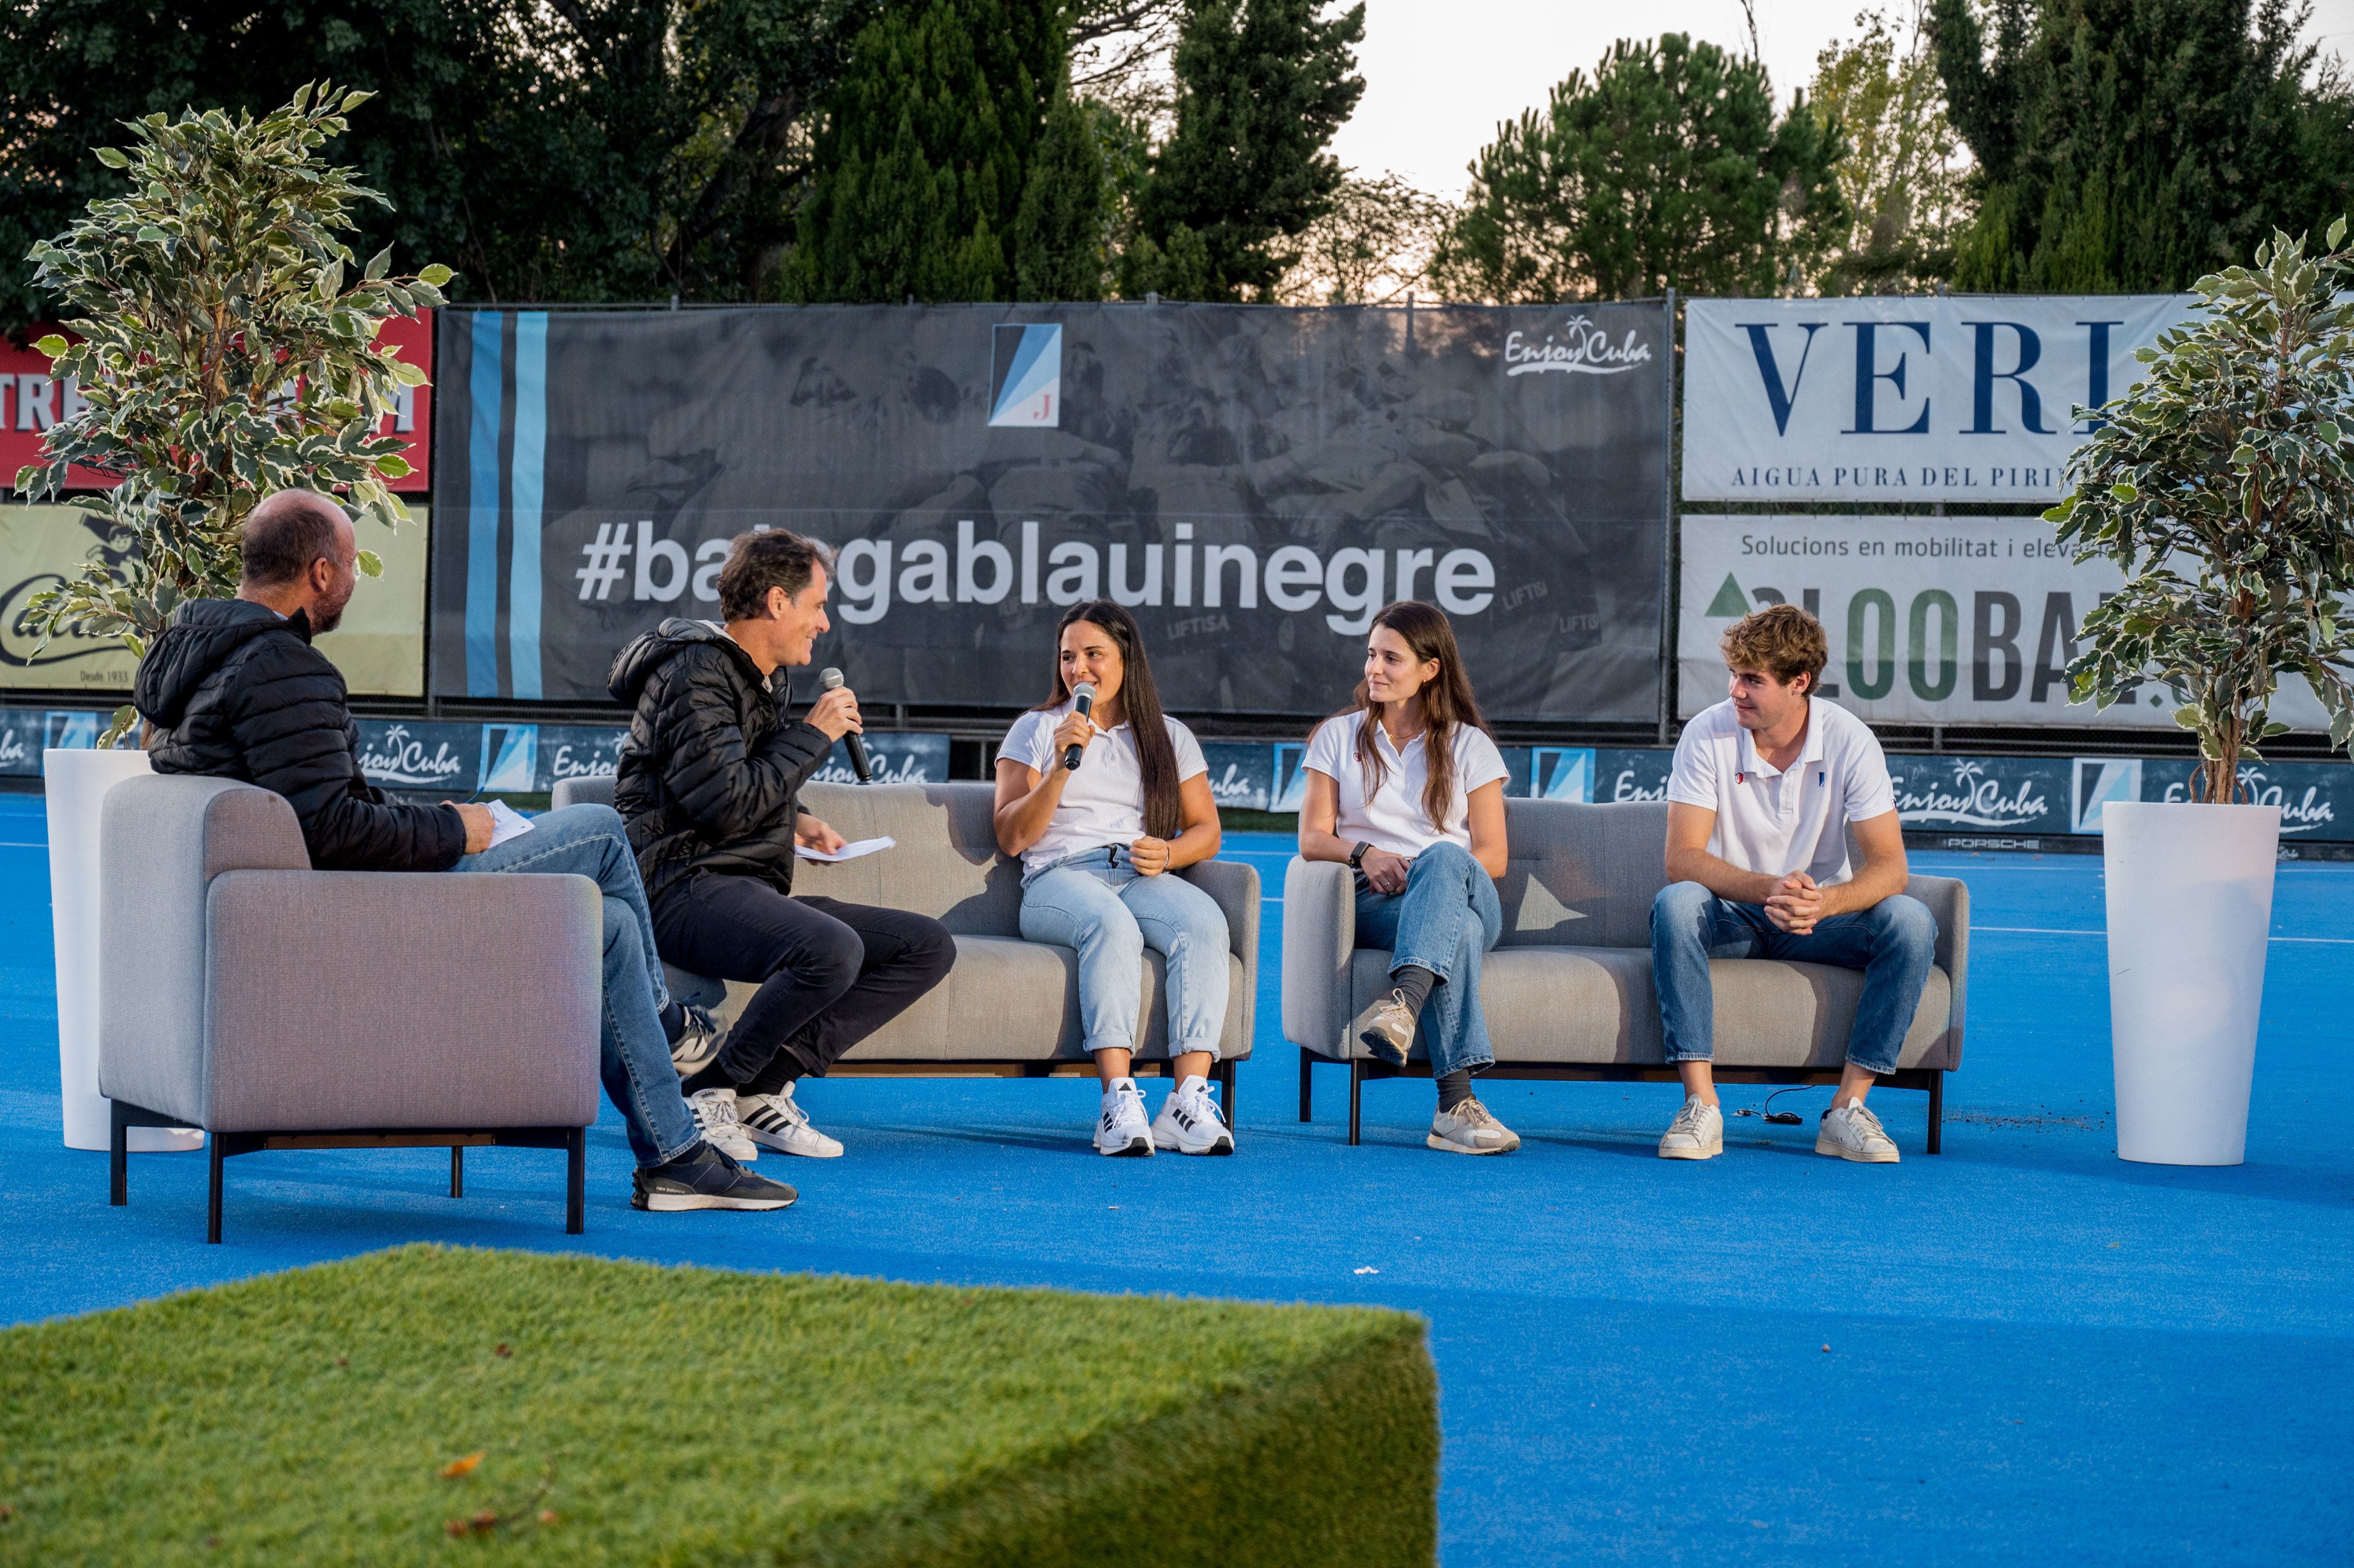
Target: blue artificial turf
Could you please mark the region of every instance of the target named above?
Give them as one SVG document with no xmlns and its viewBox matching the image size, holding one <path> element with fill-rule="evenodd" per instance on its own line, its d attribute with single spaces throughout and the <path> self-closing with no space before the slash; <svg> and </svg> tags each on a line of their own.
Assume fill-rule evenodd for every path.
<svg viewBox="0 0 2354 1568">
<path fill-rule="evenodd" d="M 1343 1078 L 1325 1068 L 1313 1125 L 1296 1122 L 1296 1053 L 1278 1040 L 1279 901 L 1264 922 L 1257 1059 L 1242 1069 L 1236 1158 L 1108 1162 L 1087 1149 L 1094 1091 L 1078 1081 L 846 1081 L 806 1086 L 803 1102 L 851 1150 L 838 1162 L 763 1160 L 805 1195 L 784 1215 L 642 1215 L 626 1208 L 628 1153 L 610 1111 L 592 1132 L 588 1235 L 561 1234 L 561 1157 L 520 1150 L 470 1152 L 467 1198 L 450 1201 L 440 1151 L 255 1154 L 230 1163 L 225 1246 L 202 1245 L 202 1158 L 135 1158 L 129 1209 L 107 1208 L 103 1155 L 60 1150 L 40 803 L 4 799 L 0 819 L 0 1319 L 40 1319 L 414 1239 L 592 1251 L 662 1260 L 931 1280 L 1391 1304 L 1430 1317 L 1446 1437 L 1440 1526 L 1447 1563 L 2274 1563 L 2347 1562 L 2354 1374 L 2354 1161 L 2331 1107 L 2354 958 L 2354 866 L 2281 868 L 2247 1165 L 2203 1171 L 2125 1165 L 2114 1157 L 2098 859 L 1916 855 L 1915 866 L 1969 879 L 1975 912 L 1969 1045 L 1949 1093 L 1945 1155 L 1922 1154 L 1924 1097 L 1884 1091 L 1874 1101 L 1905 1152 L 1899 1167 L 1853 1167 L 1810 1152 L 1822 1089 L 1787 1095 L 1808 1126 L 1732 1119 L 1725 1158 L 1701 1165 L 1658 1161 L 1651 1146 L 1677 1100 L 1671 1086 L 1490 1084 L 1485 1097 L 1526 1140 L 1513 1158 L 1464 1160 L 1426 1151 L 1426 1081 L 1369 1086 L 1364 1147 L 1342 1144 Z M 1257 863 L 1278 900 L 1288 841 L 1235 833 L 1226 853 Z M 745 1431 L 715 1441 L 761 1440 L 765 1405 L 749 1396 Z M 1138 1527 L 1148 1528 L 1155 1498 L 1140 1480 Z"/>
</svg>

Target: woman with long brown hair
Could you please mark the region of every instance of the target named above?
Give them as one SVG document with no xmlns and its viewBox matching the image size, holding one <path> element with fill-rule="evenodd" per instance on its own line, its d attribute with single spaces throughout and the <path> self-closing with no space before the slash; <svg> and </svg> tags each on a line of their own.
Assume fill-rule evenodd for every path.
<svg viewBox="0 0 2354 1568">
<path fill-rule="evenodd" d="M 998 751 L 994 821 L 1000 847 L 1024 863 L 1020 927 L 1024 938 L 1076 949 L 1081 1026 L 1104 1088 L 1094 1143 L 1102 1154 L 1150 1156 L 1156 1147 L 1189 1154 L 1231 1154 L 1235 1143 L 1208 1086 L 1227 1007 L 1229 936 L 1224 915 L 1208 894 L 1170 872 L 1215 856 L 1222 838 L 1204 757 L 1188 727 L 1162 713 L 1138 624 L 1129 610 L 1107 599 L 1074 605 L 1058 623 L 1055 682 L 1048 700 L 1017 720 Z M 1177 1085 L 1149 1128 L 1130 1067 L 1141 1003 L 1142 954 L 1147 946 L 1165 956 L 1169 1050 Z M 1076 697 L 1091 690 L 1092 709 L 1081 713 Z"/>
<path fill-rule="evenodd" d="M 1388 992 L 1364 1010 L 1353 1026 L 1358 1041 L 1377 1059 L 1404 1067 L 1420 1033 L 1437 1081 L 1439 1105 L 1426 1143 L 1433 1149 L 1469 1154 L 1500 1154 L 1519 1148 L 1518 1137 L 1496 1120 L 1471 1091 L 1470 1075 L 1493 1062 L 1478 990 L 1483 957 L 1500 936 L 1500 909 L 1493 880 L 1505 871 L 1504 761 L 1481 716 L 1448 621 L 1437 609 L 1417 601 L 1398 601 L 1376 613 L 1369 629 L 1363 675 L 1352 707 L 1320 725 L 1308 741 L 1299 851 L 1305 859 L 1346 863 L 1355 874 L 1356 945 L 1391 952 Z"/>
</svg>

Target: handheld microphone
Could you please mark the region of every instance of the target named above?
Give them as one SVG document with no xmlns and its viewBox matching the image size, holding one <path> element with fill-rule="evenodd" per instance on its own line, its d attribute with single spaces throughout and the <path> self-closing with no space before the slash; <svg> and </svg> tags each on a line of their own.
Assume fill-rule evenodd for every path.
<svg viewBox="0 0 2354 1568">
<path fill-rule="evenodd" d="M 1081 682 L 1073 688 L 1076 713 L 1083 716 L 1090 715 L 1097 690 L 1091 683 Z M 1084 752 L 1084 747 L 1075 744 L 1066 747 L 1063 759 L 1063 767 L 1067 770 L 1075 770 L 1079 768 Z"/>
<path fill-rule="evenodd" d="M 872 768 L 862 736 L 855 732 L 850 732 L 843 736 L 858 783 L 864 785 L 872 782 Z M 842 687 L 844 683 L 842 672 L 836 667 L 827 667 L 820 673 L 821 688 L 830 691 Z"/>
</svg>

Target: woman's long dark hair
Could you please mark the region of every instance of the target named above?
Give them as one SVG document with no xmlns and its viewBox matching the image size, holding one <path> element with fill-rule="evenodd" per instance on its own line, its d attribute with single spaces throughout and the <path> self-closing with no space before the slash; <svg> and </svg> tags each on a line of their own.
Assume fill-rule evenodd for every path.
<svg viewBox="0 0 2354 1568">
<path fill-rule="evenodd" d="M 1184 831 L 1175 755 L 1143 645 L 1141 628 L 1128 609 L 1110 600 L 1100 599 L 1076 604 L 1065 613 L 1055 627 L 1052 694 L 1034 711 L 1048 711 L 1069 701 L 1072 694 L 1062 674 L 1059 654 L 1061 634 L 1075 622 L 1085 620 L 1104 631 L 1117 646 L 1124 670 L 1119 697 L 1139 755 L 1147 835 L 1172 841 Z"/>
<path fill-rule="evenodd" d="M 1467 724 L 1492 735 L 1480 712 L 1448 620 L 1438 609 L 1419 601 L 1394 601 L 1375 614 L 1367 630 L 1384 626 L 1397 633 L 1408 645 L 1417 663 L 1437 660 L 1440 669 L 1420 690 L 1426 718 L 1424 742 L 1427 767 L 1422 806 L 1434 830 L 1443 827 L 1455 789 L 1452 743 L 1456 726 Z M 1363 680 L 1355 688 L 1352 705 L 1331 716 L 1337 719 L 1356 712 L 1366 715 L 1354 746 L 1368 800 L 1377 793 L 1387 770 L 1373 734 L 1380 721 Z"/>
</svg>

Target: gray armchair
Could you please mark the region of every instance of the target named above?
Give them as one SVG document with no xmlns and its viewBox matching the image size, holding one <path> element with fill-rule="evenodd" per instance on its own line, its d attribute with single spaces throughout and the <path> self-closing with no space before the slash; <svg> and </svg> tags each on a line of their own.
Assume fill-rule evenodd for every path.
<svg viewBox="0 0 2354 1568">
<path fill-rule="evenodd" d="M 278 794 L 230 779 L 150 775 L 116 785 L 102 802 L 101 1089 L 113 1099 L 110 1202 L 127 1202 L 126 1128 L 137 1125 L 199 1126 L 210 1135 L 207 1242 L 220 1241 L 223 1160 L 256 1150 L 447 1146 L 451 1150 L 451 1197 L 462 1196 L 462 1148 L 493 1144 L 557 1148 L 568 1151 L 567 1232 L 583 1230 L 585 1130 L 598 1114 L 601 905 L 587 877 L 313 872 L 292 806 Z"/>
<path fill-rule="evenodd" d="M 1678 1073 L 1665 1062 L 1649 944 L 1651 903 L 1665 885 L 1666 802 L 1597 804 L 1514 799 L 1507 801 L 1508 866 L 1498 885 L 1504 932 L 1481 968 L 1481 999 L 1497 1062 L 1487 1075 L 1495 1078 L 1673 1081 Z M 1282 990 L 1283 1035 L 1300 1049 L 1300 1120 L 1310 1119 L 1312 1065 L 1338 1062 L 1350 1067 L 1349 1143 L 1359 1142 L 1360 1088 L 1367 1078 L 1394 1075 L 1349 1034 L 1353 1019 L 1388 988 L 1389 953 L 1355 945 L 1353 881 L 1346 865 L 1293 859 L 1286 880 Z M 1723 1083 L 1835 1084 L 1863 984 L 1860 970 L 1765 959 L 1713 959 L 1715 1078 Z M 1890 1084 L 1929 1095 L 1927 1152 L 1939 1152 L 1945 1074 L 1960 1067 L 1965 1026 L 1969 929 L 1968 887 L 1957 879 L 1913 875 L 1905 891 L 1926 905 L 1938 925 L 1935 963 Z M 1406 1073 L 1428 1075 L 1423 1044 L 1417 1040 Z"/>
</svg>

